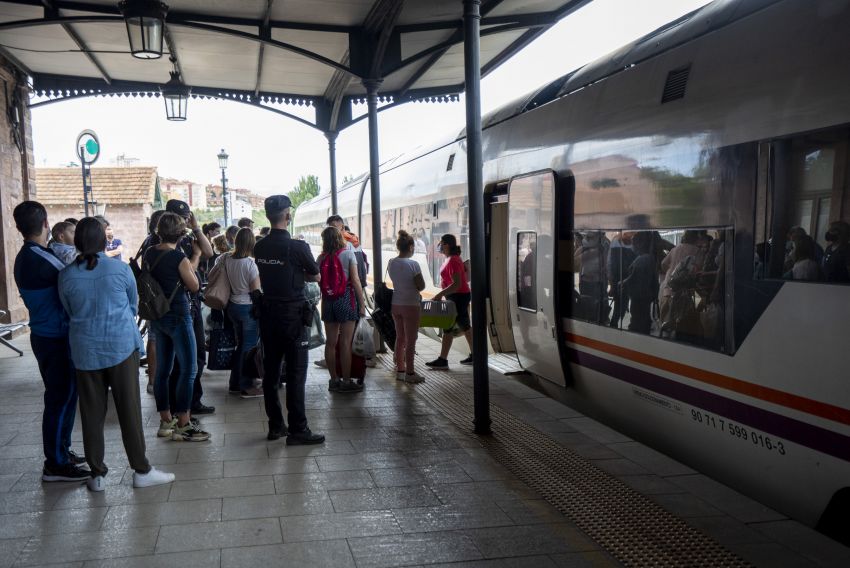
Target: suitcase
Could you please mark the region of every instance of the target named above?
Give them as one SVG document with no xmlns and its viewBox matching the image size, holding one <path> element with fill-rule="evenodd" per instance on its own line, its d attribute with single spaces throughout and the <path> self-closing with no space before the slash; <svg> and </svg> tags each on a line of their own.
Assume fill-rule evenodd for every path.
<svg viewBox="0 0 850 568">
<path fill-rule="evenodd" d="M 352 353 L 351 366 L 351 379 L 356 379 L 361 383 L 365 377 L 366 371 L 366 362 L 364 358 Z M 342 374 L 339 347 L 339 341 L 336 346 L 336 359 L 337 373 L 341 378 Z"/>
</svg>

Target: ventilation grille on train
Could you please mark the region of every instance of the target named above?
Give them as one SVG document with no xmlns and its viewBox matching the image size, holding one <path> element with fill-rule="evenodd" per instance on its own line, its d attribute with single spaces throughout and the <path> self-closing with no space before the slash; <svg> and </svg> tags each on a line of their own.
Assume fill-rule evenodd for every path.
<svg viewBox="0 0 850 568">
<path fill-rule="evenodd" d="M 684 97 L 690 70 L 690 66 L 676 69 L 669 72 L 667 78 L 661 101 L 661 105 Z"/>
</svg>

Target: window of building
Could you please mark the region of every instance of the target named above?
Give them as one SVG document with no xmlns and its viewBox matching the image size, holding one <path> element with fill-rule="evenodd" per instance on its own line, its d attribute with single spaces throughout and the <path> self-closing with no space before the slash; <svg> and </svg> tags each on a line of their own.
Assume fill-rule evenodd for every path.
<svg viewBox="0 0 850 568">
<path fill-rule="evenodd" d="M 766 181 L 758 186 L 754 275 L 757 279 L 777 279 L 809 282 L 850 283 L 850 192 L 848 188 L 848 143 L 850 139 L 850 128 L 842 127 L 763 142 L 759 148 L 761 177 Z"/>
<path fill-rule="evenodd" d="M 537 312 L 537 297 L 536 293 L 537 281 L 537 232 L 526 231 L 517 233 L 517 265 L 516 269 L 517 279 L 517 305 L 521 309 Z"/>
</svg>

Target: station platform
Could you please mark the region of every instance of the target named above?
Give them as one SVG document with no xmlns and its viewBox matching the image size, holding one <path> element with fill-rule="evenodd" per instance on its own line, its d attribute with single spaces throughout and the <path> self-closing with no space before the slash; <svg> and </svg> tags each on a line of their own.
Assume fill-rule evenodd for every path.
<svg viewBox="0 0 850 568">
<path fill-rule="evenodd" d="M 81 484 L 40 482 L 42 385 L 26 335 L 13 342 L 26 352 L 23 358 L 6 349 L 0 355 L 0 567 L 46 565 L 97 567 L 171 566 L 212 568 L 250 566 L 347 567 L 442 566 L 487 568 L 617 566 L 850 566 L 850 549 L 545 396 L 522 379 L 491 370 L 492 436 L 472 435 L 472 368 L 461 366 L 455 353 L 449 371 L 433 371 L 420 364 L 436 355 L 437 343 L 420 337 L 417 369 L 427 380 L 414 386 L 395 381 L 390 354 L 380 355 L 377 368 L 369 369 L 363 393 L 328 393 L 326 372 L 310 363 L 307 392 L 307 410 L 311 428 L 328 436 L 323 446 L 287 447 L 283 440 L 268 442 L 262 399 L 244 400 L 226 393 L 227 372 L 204 373 L 205 403 L 216 406 L 216 414 L 200 417 L 212 441 L 192 444 L 158 439 L 154 396 L 146 394 L 144 372 L 140 379 L 149 460 L 160 469 L 177 474 L 175 484 L 134 491 L 116 419 L 111 411 L 106 425 L 108 486 L 102 494 L 91 493 Z M 79 423 L 73 437 L 75 450 L 83 451 Z M 509 370 L 509 361 L 494 357 L 494 368 Z M 321 348 L 311 353 L 311 361 L 321 357 Z"/>
</svg>

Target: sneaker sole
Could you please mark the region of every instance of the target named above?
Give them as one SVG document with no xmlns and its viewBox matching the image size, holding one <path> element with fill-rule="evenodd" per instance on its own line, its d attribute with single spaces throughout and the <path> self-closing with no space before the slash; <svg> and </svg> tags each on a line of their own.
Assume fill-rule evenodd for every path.
<svg viewBox="0 0 850 568">
<path fill-rule="evenodd" d="M 173 430 L 158 430 L 157 435 L 157 437 L 159 437 L 163 438 L 172 436 L 173 432 Z"/>
<path fill-rule="evenodd" d="M 87 471 L 86 474 L 80 477 L 74 477 L 58 475 L 50 475 L 42 474 L 42 481 L 47 482 L 85 482 L 90 478 L 90 474 Z"/>
<path fill-rule="evenodd" d="M 210 436 L 202 437 L 185 437 L 181 435 L 174 434 L 171 438 L 173 441 L 188 442 L 199 442 L 208 441 L 210 438 Z"/>
<path fill-rule="evenodd" d="M 243 399 L 252 399 L 261 398 L 265 395 L 259 394 L 257 395 L 240 395 L 240 398 Z"/>
</svg>

